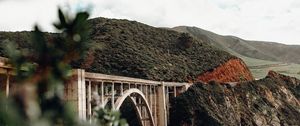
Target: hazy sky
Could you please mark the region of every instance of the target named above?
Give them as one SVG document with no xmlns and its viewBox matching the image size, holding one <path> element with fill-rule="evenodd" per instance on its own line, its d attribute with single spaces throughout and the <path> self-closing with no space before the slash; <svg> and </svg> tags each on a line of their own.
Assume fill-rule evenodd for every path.
<svg viewBox="0 0 300 126">
<path fill-rule="evenodd" d="M 180 25 L 196 26 L 219 34 L 228 35 L 234 35 L 246 39 L 256 40 L 273 41 L 289 44 L 300 44 L 300 0 L 0 0 L 0 30 L 5 31 L 14 31 L 31 30 L 34 23 L 38 23 L 45 31 L 53 31 L 51 25 L 56 19 L 56 11 L 58 5 L 65 7 L 70 6 L 68 7 L 74 10 L 84 7 L 92 8 L 92 17 L 99 17 L 122 18 L 139 21 L 149 25 L 160 27 L 172 27 Z"/>
</svg>

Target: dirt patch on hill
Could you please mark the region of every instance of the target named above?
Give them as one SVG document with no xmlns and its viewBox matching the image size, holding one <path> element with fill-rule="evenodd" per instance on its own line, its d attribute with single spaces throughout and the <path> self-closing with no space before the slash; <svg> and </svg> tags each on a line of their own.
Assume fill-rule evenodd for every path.
<svg viewBox="0 0 300 126">
<path fill-rule="evenodd" d="M 205 82 L 208 82 L 213 80 L 219 82 L 234 82 L 247 81 L 254 80 L 254 79 L 250 71 L 242 60 L 238 59 L 231 59 L 225 63 L 200 75 L 199 77 L 198 75 L 198 80 Z"/>
</svg>

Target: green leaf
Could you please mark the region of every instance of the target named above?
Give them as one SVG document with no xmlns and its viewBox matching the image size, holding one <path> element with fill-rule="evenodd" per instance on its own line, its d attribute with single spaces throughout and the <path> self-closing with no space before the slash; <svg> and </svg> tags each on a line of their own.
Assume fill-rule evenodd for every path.
<svg viewBox="0 0 300 126">
<path fill-rule="evenodd" d="M 63 27 L 61 24 L 57 24 L 55 23 L 53 24 L 55 28 L 60 29 L 64 28 Z"/>
<path fill-rule="evenodd" d="M 87 25 L 86 22 L 89 16 L 90 15 L 86 12 L 81 12 L 77 14 L 73 22 L 72 23 L 73 28 L 74 26 L 75 31 L 81 31 L 81 29 L 79 28 L 83 28 Z"/>
<path fill-rule="evenodd" d="M 74 22 L 79 22 L 80 23 L 86 21 L 88 19 L 89 15 L 87 12 L 81 12 L 77 14 L 75 19 Z"/>
<path fill-rule="evenodd" d="M 66 19 L 61 9 L 58 10 L 58 11 L 60 23 L 61 23 L 61 27 L 62 27 L 66 26 L 67 22 L 66 24 Z"/>
<path fill-rule="evenodd" d="M 47 44 L 47 42 L 44 36 L 44 33 L 40 31 L 40 30 L 38 26 L 35 26 L 35 29 L 33 33 L 32 44 L 34 48 L 35 51 L 39 53 L 34 53 L 39 55 L 38 56 L 37 58 L 42 58 L 41 56 L 44 54 L 46 54 L 48 49 Z"/>
</svg>

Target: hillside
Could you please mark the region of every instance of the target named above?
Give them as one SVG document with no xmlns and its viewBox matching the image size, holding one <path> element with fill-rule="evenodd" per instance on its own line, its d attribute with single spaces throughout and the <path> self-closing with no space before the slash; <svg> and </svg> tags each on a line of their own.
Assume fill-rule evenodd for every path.
<svg viewBox="0 0 300 126">
<path fill-rule="evenodd" d="M 199 39 L 204 39 L 208 42 L 213 46 L 228 52 L 234 55 L 243 59 L 252 72 L 255 78 L 264 78 L 269 70 L 274 70 L 280 73 L 295 77 L 300 78 L 299 71 L 295 70 L 300 68 L 300 55 L 298 55 L 300 52 L 300 46 L 296 45 L 286 45 L 278 43 L 271 42 L 251 41 L 241 39 L 237 37 L 231 36 L 225 36 L 219 35 L 209 31 L 204 30 L 200 28 L 195 27 L 179 26 L 171 29 L 181 32 L 186 32 Z"/>
<path fill-rule="evenodd" d="M 218 126 L 221 125 L 230 126 L 234 125 L 261 126 L 270 125 L 277 126 L 300 125 L 299 115 L 300 117 L 300 80 L 282 75 L 278 74 L 275 72 L 270 72 L 266 78 L 259 80 L 247 82 L 239 83 L 236 86 L 228 84 L 220 84 L 215 82 L 211 82 L 208 84 L 196 83 L 185 92 L 174 100 L 171 106 L 171 126 L 184 126 L 191 125 L 195 126 L 210 125 Z"/>
<path fill-rule="evenodd" d="M 228 53 L 209 45 L 205 40 L 192 38 L 186 34 L 182 34 L 174 31 L 160 28 L 157 28 L 133 21 L 112 19 L 98 18 L 89 20 L 89 22 L 92 27 L 91 34 L 91 43 L 89 52 L 87 56 L 81 60 L 73 64 L 73 68 L 83 68 L 87 71 L 108 74 L 135 77 L 153 80 L 158 80 L 183 82 L 196 80 L 198 76 L 208 71 L 213 71 L 217 68 L 231 59 L 238 59 L 237 66 L 245 64 L 236 57 Z M 22 32 L 12 33 L 2 32 L 0 35 L 0 42 L 7 40 L 18 42 L 19 47 L 25 51 L 30 48 L 31 44 L 27 41 L 30 36 L 30 32 Z M 227 80 L 239 81 L 239 79 L 230 79 L 233 78 L 238 78 L 245 73 L 247 73 L 246 77 L 250 80 L 253 78 L 247 67 L 242 71 L 235 71 L 235 74 L 229 75 Z M 51 42 L 51 34 L 49 34 L 49 39 Z M 0 53 L 5 56 L 2 49 Z M 0 45 L 5 48 L 5 43 Z"/>
<path fill-rule="evenodd" d="M 300 53 L 300 45 L 287 45 L 273 42 L 253 41 L 246 40 L 233 36 L 225 36 L 219 35 L 196 27 L 192 27 L 180 26 L 178 27 L 174 27 L 173 29 L 177 31 L 186 32 L 190 33 L 191 34 L 197 38 L 201 38 L 206 37 L 207 39 L 211 39 L 210 43 L 215 46 L 225 50 L 229 52 L 234 52 L 238 54 L 252 58 L 265 60 L 276 61 L 292 63 L 300 63 L 300 55 L 296 55 Z"/>
</svg>

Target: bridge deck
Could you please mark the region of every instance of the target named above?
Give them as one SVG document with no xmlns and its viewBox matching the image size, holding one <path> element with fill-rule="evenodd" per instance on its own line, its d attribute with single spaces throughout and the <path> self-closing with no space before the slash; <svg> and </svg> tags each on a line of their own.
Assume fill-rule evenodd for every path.
<svg viewBox="0 0 300 126">
<path fill-rule="evenodd" d="M 191 84 L 189 83 L 170 82 L 156 81 L 155 81 L 143 79 L 129 77 L 119 76 L 103 74 L 97 73 L 85 72 L 85 77 L 86 79 L 97 80 L 103 80 L 108 81 L 121 82 L 136 83 L 140 83 L 148 85 L 150 84 L 153 85 L 159 85 L 163 83 L 161 82 L 163 82 L 165 86 L 185 86 Z"/>
</svg>

